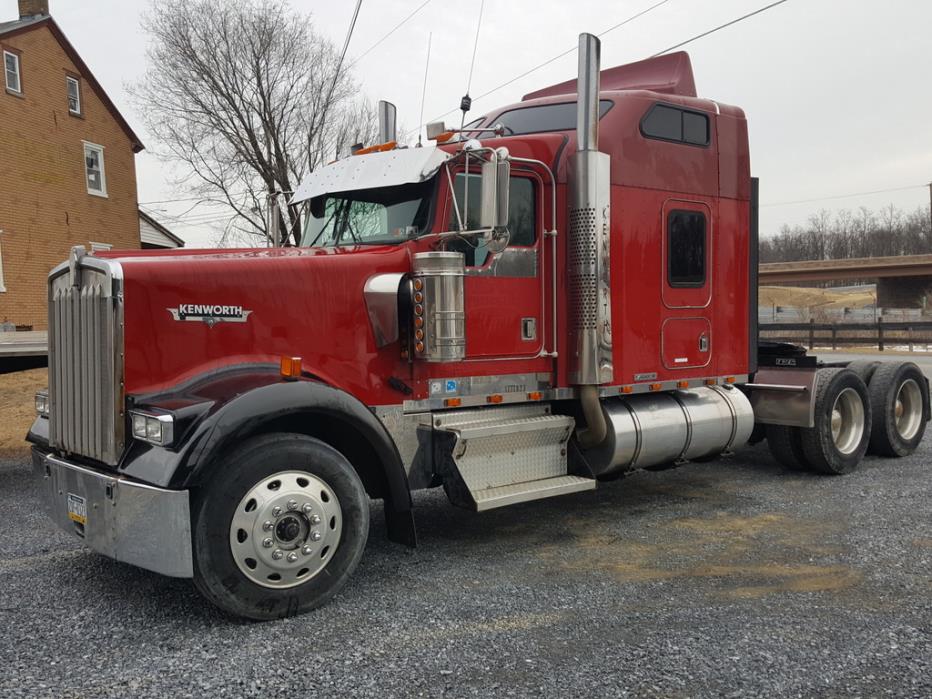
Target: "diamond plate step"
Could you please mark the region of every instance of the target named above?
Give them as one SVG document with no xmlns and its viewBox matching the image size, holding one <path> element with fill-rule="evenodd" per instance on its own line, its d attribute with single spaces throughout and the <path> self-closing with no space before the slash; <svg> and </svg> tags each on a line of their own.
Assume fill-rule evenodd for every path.
<svg viewBox="0 0 932 699">
<path fill-rule="evenodd" d="M 550 406 L 545 404 L 452 412 L 437 415 L 434 424 L 436 433 L 445 436 L 438 441 L 440 463 L 445 464 L 442 473 L 446 490 L 454 503 L 482 511 L 511 504 L 596 488 L 595 480 L 572 476 L 567 473 L 566 445 L 576 422 L 571 416 L 550 414 Z"/>
<path fill-rule="evenodd" d="M 473 492 L 477 512 L 533 500 L 596 489 L 596 480 L 569 475 L 562 476 L 503 486 Z"/>
</svg>

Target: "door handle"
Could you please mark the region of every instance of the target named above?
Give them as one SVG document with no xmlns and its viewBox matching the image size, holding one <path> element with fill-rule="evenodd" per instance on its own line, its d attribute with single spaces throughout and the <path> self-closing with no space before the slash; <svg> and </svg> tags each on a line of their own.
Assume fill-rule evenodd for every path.
<svg viewBox="0 0 932 699">
<path fill-rule="evenodd" d="M 703 334 L 699 336 L 699 352 L 707 352 L 709 349 L 709 340 L 707 334 Z"/>
</svg>

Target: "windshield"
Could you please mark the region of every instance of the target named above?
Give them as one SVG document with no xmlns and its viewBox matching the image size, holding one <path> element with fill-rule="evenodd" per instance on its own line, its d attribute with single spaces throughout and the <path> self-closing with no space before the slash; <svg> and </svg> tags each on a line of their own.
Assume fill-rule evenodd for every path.
<svg viewBox="0 0 932 699">
<path fill-rule="evenodd" d="M 309 215 L 306 222 L 301 245 L 308 247 L 325 247 L 358 244 L 384 244 L 398 243 L 418 236 L 428 232 L 430 223 L 430 208 L 433 180 L 427 182 L 330 194 L 311 200 Z"/>
</svg>

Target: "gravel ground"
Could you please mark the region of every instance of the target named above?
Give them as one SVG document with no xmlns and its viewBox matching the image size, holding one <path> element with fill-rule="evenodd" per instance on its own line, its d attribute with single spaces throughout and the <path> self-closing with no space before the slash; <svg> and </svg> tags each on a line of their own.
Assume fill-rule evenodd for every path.
<svg viewBox="0 0 932 699">
<path fill-rule="evenodd" d="M 0 696 L 270 696 L 294 690 L 313 696 L 595 696 L 932 697 L 932 486 L 929 439 L 918 454 L 902 460 L 869 459 L 851 476 L 828 478 L 783 472 L 763 445 L 745 448 L 732 458 L 664 472 L 642 473 L 586 493 L 476 515 L 449 507 L 440 491 L 416 495 L 421 547 L 413 552 L 386 542 L 380 505 L 373 504 L 373 530 L 364 559 L 349 586 L 326 609 L 272 624 L 234 621 L 205 604 L 189 581 L 169 579 L 99 557 L 50 524 L 40 510 L 25 457 L 0 461 Z"/>
</svg>

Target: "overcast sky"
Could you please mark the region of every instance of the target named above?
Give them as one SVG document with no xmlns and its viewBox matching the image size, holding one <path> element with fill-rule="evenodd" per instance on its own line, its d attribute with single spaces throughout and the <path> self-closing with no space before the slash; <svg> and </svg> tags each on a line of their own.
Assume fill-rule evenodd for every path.
<svg viewBox="0 0 932 699">
<path fill-rule="evenodd" d="M 932 3 L 927 0 L 792 0 L 689 45 L 699 95 L 743 107 L 749 119 L 752 173 L 761 178 L 762 234 L 774 233 L 782 223 L 802 223 L 815 210 L 865 206 L 877 209 L 891 202 L 906 209 L 929 205 L 929 189 L 918 187 L 932 180 L 932 107 L 930 37 Z M 480 2 L 433 1 L 353 67 L 366 96 L 397 104 L 400 123 L 411 129 L 418 125 L 428 33 L 434 33 L 424 115 L 426 121 L 457 107 L 466 84 Z M 600 33 L 653 4 L 658 0 L 577 0 L 557 2 L 534 0 L 486 0 L 471 91 L 477 96 L 575 45 L 580 31 Z M 124 87 L 144 73 L 146 39 L 138 24 L 148 0 L 50 0 L 51 13 L 149 149 L 137 156 L 139 201 L 145 203 L 191 196 L 170 186 L 171 170 L 150 152 L 159 149 L 130 105 Z M 767 4 L 769 0 L 670 0 L 641 18 L 602 37 L 602 68 L 637 60 Z M 425 0 L 364 0 L 347 55 L 352 62 Z M 576 56 L 574 52 L 474 103 L 471 118 L 520 99 L 524 93 L 575 76 Z M 216 240 L 206 208 L 188 212 L 191 202 L 147 203 L 165 223 L 193 246 Z M 291 0 L 296 11 L 311 13 L 317 29 L 341 47 L 356 3 L 349 0 Z M 0 21 L 17 17 L 16 0 L 0 0 Z M 836 199 L 827 197 L 913 186 L 903 191 Z M 783 202 L 827 198 L 801 205 Z"/>
</svg>

